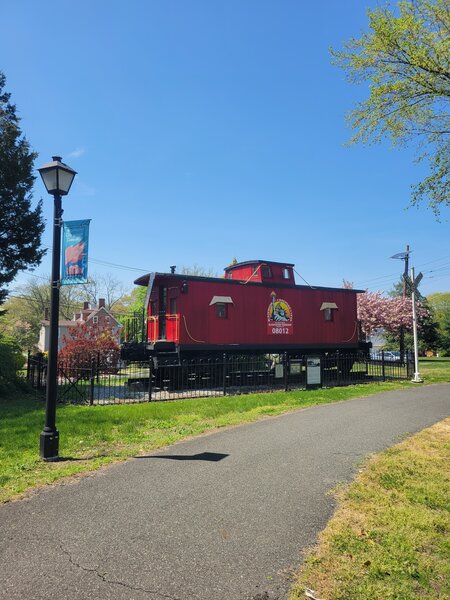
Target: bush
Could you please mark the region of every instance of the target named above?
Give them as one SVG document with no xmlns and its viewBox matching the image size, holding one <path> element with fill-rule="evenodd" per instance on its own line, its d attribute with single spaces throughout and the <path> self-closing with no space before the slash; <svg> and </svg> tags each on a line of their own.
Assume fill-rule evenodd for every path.
<svg viewBox="0 0 450 600">
<path fill-rule="evenodd" d="M 64 338 L 65 344 L 64 348 L 59 352 L 58 362 L 60 367 L 66 375 L 77 375 L 85 377 L 89 377 L 92 372 L 107 373 L 113 373 L 117 372 L 120 358 L 120 349 L 110 330 L 100 328 L 87 324 L 81 324 L 70 332 L 70 335 Z"/>
<path fill-rule="evenodd" d="M 21 383 L 18 376 L 18 371 L 23 368 L 25 362 L 25 358 L 22 353 L 20 348 L 16 342 L 10 338 L 0 337 L 0 393 L 3 393 L 16 387 Z"/>
</svg>

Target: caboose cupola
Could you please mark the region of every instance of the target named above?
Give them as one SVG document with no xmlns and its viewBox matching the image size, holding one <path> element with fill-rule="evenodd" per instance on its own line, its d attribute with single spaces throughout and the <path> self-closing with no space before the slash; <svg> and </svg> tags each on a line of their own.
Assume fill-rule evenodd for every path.
<svg viewBox="0 0 450 600">
<path fill-rule="evenodd" d="M 235 280 L 279 284 L 295 284 L 294 272 L 293 271 L 294 264 L 259 260 L 247 261 L 233 264 L 225 268 L 225 278 Z"/>
</svg>

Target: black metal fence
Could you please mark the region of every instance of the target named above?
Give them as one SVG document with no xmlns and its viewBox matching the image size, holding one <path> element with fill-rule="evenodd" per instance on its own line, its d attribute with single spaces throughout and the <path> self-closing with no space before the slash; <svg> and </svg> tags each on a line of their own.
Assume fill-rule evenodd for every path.
<svg viewBox="0 0 450 600">
<path fill-rule="evenodd" d="M 44 354 L 40 353 L 33 356 L 29 352 L 27 362 L 26 377 L 27 381 L 31 384 L 33 388 L 38 389 L 45 389 L 46 385 L 47 375 L 47 361 Z"/>
<path fill-rule="evenodd" d="M 224 354 L 216 358 L 187 360 L 179 362 L 150 359 L 145 362 L 120 362 L 114 365 L 105 363 L 97 354 L 79 361 L 73 360 L 69 363 L 58 363 L 58 401 L 93 405 L 175 400 L 187 398 L 233 395 L 245 393 L 278 391 L 314 387 L 330 387 L 390 380 L 403 380 L 413 377 L 413 363 L 410 354 L 402 360 L 387 360 L 383 353 L 369 356 L 334 353 L 315 357 L 302 355 L 290 356 L 286 354 L 270 355 L 240 356 Z M 41 357 L 29 357 L 27 377 L 34 387 L 44 388 L 46 384 L 46 361 Z"/>
</svg>

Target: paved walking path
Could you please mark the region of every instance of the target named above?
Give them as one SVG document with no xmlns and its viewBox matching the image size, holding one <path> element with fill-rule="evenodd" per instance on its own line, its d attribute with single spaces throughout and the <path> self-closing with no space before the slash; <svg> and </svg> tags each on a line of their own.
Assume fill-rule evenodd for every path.
<svg viewBox="0 0 450 600">
<path fill-rule="evenodd" d="M 48 488 L 25 500 L 7 504 L 0 508 L 0 598 L 27 600 L 52 599 L 146 600 L 150 599 L 213 600 L 285 599 L 291 583 L 289 575 L 301 562 L 302 550 L 313 543 L 333 512 L 334 502 L 327 492 L 338 483 L 351 480 L 362 457 L 397 443 L 406 434 L 416 432 L 450 415 L 450 383 L 411 389 L 333 404 L 314 407 L 179 443 L 161 452 L 107 468 L 70 484 Z"/>
</svg>

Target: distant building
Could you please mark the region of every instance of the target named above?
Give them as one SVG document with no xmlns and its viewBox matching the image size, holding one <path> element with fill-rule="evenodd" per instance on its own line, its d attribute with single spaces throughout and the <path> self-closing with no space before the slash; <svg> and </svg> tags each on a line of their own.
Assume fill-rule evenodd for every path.
<svg viewBox="0 0 450 600">
<path fill-rule="evenodd" d="M 64 347 L 64 340 L 65 336 L 70 337 L 70 331 L 81 324 L 88 323 L 98 327 L 103 330 L 109 329 L 117 343 L 120 343 L 120 332 L 123 325 L 105 308 L 105 299 L 99 299 L 98 307 L 90 308 L 89 303 L 85 302 L 82 311 L 75 314 L 72 320 L 59 320 L 58 341 L 58 351 Z M 47 352 L 49 348 L 50 322 L 46 317 L 41 323 L 41 327 L 38 347 L 41 352 Z"/>
</svg>

